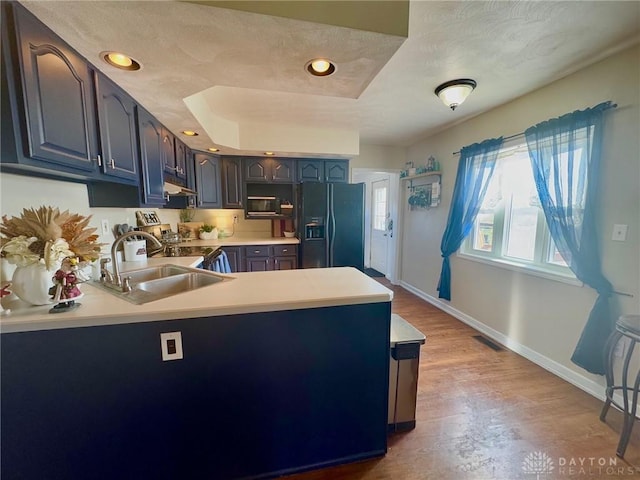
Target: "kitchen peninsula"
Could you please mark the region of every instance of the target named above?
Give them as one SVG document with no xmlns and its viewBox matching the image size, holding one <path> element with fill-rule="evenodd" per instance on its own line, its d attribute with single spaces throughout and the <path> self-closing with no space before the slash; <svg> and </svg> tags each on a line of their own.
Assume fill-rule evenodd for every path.
<svg viewBox="0 0 640 480">
<path fill-rule="evenodd" d="M 1 350 L 2 386 L 2 478 L 214 478 L 219 479 L 264 478 L 382 455 L 386 452 L 389 340 L 392 291 L 353 268 L 333 268 L 241 273 L 214 285 L 142 305 L 133 305 L 87 284 L 81 308 L 51 316 L 47 307 L 16 308 L 2 320 Z M 160 333 L 180 332 L 183 359 L 162 362 Z M 149 259 L 149 263 L 195 264 L 200 257 Z"/>
</svg>

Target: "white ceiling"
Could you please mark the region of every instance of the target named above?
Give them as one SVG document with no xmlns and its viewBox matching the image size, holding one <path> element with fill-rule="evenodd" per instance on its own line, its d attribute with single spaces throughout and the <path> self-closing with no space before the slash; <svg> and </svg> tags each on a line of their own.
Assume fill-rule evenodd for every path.
<svg viewBox="0 0 640 480">
<path fill-rule="evenodd" d="M 364 144 L 407 146 L 428 135 L 528 93 L 640 40 L 640 1 L 444 1 L 410 1 L 407 37 L 182 2 L 164 1 L 95 1 L 72 2 L 24 0 L 23 4 L 91 62 L 116 82 L 176 134 L 185 128 L 200 131 L 200 137 L 182 139 L 193 148 L 205 149 L 215 143 L 226 154 L 259 154 L 275 145 L 283 147 L 280 155 L 354 156 L 339 141 L 349 135 Z M 479 85 L 466 102 L 453 112 L 445 107 L 433 93 L 436 85 L 455 78 L 474 78 Z M 99 52 L 119 49 L 143 63 L 143 70 L 133 73 L 119 71 L 99 61 Z M 303 71 L 305 61 L 317 56 L 327 56 L 337 63 L 337 72 L 330 77 L 314 78 Z M 314 134 L 327 137 L 327 143 L 303 141 Z M 376 1 L 363 2 L 364 10 L 375 8 Z M 297 139 L 287 149 L 286 132 Z M 344 135 L 332 137 L 330 132 L 341 131 Z"/>
</svg>

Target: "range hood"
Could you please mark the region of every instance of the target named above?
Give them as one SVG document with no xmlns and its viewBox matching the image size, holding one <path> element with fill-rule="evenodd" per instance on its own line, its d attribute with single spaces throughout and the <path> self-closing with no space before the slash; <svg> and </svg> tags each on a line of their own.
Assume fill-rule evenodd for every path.
<svg viewBox="0 0 640 480">
<path fill-rule="evenodd" d="M 197 194 L 196 192 L 188 188 L 175 184 L 168 182 L 164 182 L 164 192 L 166 196 L 196 196 Z"/>
</svg>

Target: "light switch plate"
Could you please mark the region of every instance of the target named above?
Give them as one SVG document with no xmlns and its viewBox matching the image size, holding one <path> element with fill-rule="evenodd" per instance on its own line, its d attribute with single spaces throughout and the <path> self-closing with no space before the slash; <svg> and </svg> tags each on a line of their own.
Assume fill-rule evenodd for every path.
<svg viewBox="0 0 640 480">
<path fill-rule="evenodd" d="M 110 232 L 110 227 L 108 219 L 103 219 L 101 222 L 102 234 L 104 235 L 108 235 Z"/>
<path fill-rule="evenodd" d="M 617 241 L 625 241 L 627 235 L 628 225 L 620 224 L 614 224 L 614 226 L 612 236 L 612 240 Z"/>
<path fill-rule="evenodd" d="M 183 359 L 183 350 L 182 345 L 181 332 L 168 332 L 160 334 L 161 340 L 161 344 L 162 360 L 166 361 Z M 174 345 L 170 349 L 170 343 Z M 170 353 L 172 349 L 174 353 Z"/>
</svg>

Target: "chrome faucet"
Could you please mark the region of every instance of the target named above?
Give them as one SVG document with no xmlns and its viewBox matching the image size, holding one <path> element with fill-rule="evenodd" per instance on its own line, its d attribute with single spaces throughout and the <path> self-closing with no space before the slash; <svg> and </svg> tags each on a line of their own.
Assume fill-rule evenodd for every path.
<svg viewBox="0 0 640 480">
<path fill-rule="evenodd" d="M 116 286 L 122 286 L 122 281 L 119 272 L 119 267 L 116 258 L 116 252 L 121 243 L 126 239 L 130 237 L 143 237 L 149 240 L 157 248 L 151 253 L 156 253 L 164 248 L 164 246 L 155 236 L 143 231 L 128 231 L 116 238 L 111 247 L 111 257 L 113 265 L 113 270 L 111 283 Z"/>
</svg>

